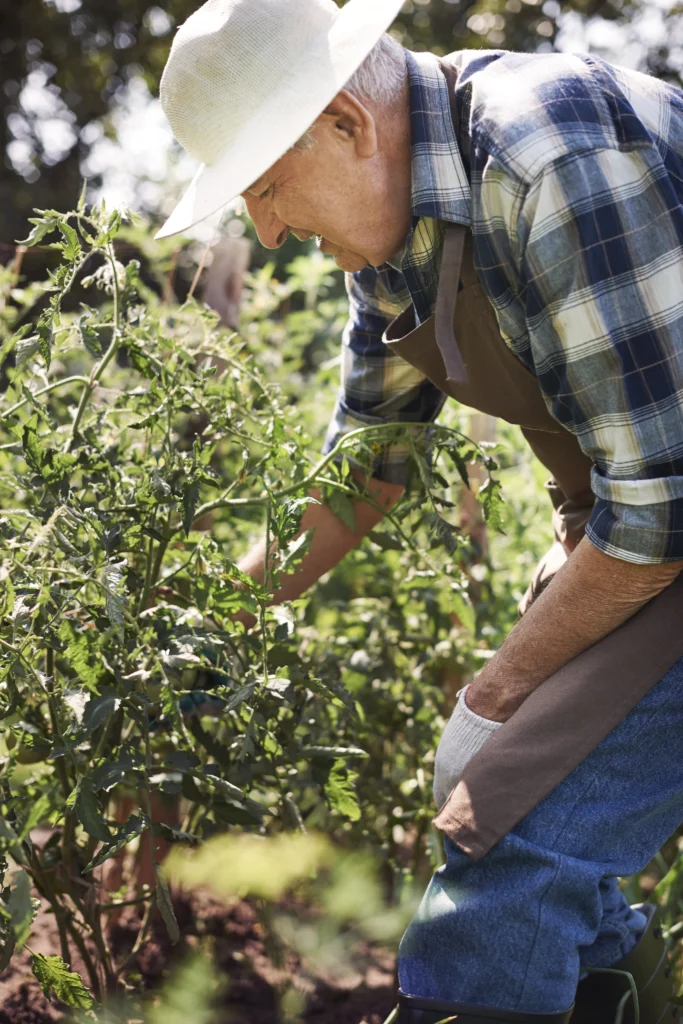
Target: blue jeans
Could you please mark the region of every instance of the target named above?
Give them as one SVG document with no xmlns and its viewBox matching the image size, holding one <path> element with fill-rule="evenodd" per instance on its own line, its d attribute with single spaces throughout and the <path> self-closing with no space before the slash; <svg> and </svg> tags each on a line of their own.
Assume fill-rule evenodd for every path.
<svg viewBox="0 0 683 1024">
<path fill-rule="evenodd" d="M 572 1005 L 582 968 L 612 965 L 632 949 L 645 925 L 645 915 L 630 908 L 618 885 L 618 878 L 641 871 L 683 820 L 683 662 L 682 658 L 588 757 L 480 861 L 474 862 L 446 838 L 446 864 L 435 873 L 416 915 L 404 935 L 399 950 L 399 981 L 404 994 L 532 1013 L 561 1013 Z"/>
</svg>

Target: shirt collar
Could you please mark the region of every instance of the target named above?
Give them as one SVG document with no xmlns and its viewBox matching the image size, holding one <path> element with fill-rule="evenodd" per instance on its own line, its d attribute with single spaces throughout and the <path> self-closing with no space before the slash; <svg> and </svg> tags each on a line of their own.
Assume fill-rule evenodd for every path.
<svg viewBox="0 0 683 1024">
<path fill-rule="evenodd" d="M 440 242 L 442 232 L 439 222 L 445 221 L 471 226 L 471 189 L 453 127 L 448 88 L 437 58 L 432 53 L 406 51 L 411 128 L 412 177 L 411 198 L 412 225 L 403 250 L 387 262 L 393 269 L 406 271 L 409 266 L 425 261 L 426 251 Z M 420 226 L 419 221 L 426 218 L 428 222 Z"/>
<path fill-rule="evenodd" d="M 453 127 L 448 86 L 436 56 L 428 53 L 406 51 L 410 102 L 412 165 L 412 186 L 411 207 L 414 220 L 424 216 L 471 226 L 471 189 Z"/>
</svg>

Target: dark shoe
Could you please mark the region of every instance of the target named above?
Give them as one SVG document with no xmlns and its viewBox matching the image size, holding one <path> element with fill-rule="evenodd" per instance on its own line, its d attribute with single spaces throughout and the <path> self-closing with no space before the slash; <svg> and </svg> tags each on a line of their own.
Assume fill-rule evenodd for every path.
<svg viewBox="0 0 683 1024">
<path fill-rule="evenodd" d="M 569 1024 L 572 1014 L 572 1009 L 560 1014 L 536 1014 L 494 1009 L 490 1008 L 407 996 L 399 993 L 398 1015 L 394 1024 L 439 1024 L 451 1021 L 461 1024 Z"/>
<path fill-rule="evenodd" d="M 636 1018 L 628 974 L 632 975 L 638 995 L 639 1024 L 671 1024 L 678 1019 L 678 1009 L 671 1001 L 675 994 L 671 979 L 667 953 L 657 908 L 650 903 L 634 907 L 651 916 L 646 927 L 633 950 L 609 969 L 625 973 L 592 973 L 579 983 L 571 1024 L 614 1024 L 620 1004 L 624 1000 L 622 1024 L 635 1024 Z"/>
</svg>

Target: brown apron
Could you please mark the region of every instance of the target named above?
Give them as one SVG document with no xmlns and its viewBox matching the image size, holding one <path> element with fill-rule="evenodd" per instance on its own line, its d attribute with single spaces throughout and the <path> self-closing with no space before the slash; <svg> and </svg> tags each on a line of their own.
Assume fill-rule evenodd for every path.
<svg viewBox="0 0 683 1024">
<path fill-rule="evenodd" d="M 508 722 L 495 732 L 471 762 L 435 819 L 435 825 L 474 859 L 481 857 L 561 782 L 624 718 L 683 654 L 683 575 L 623 625 L 555 673 L 534 692 Z M 553 475 L 548 487 L 553 501 L 555 536 L 570 551 L 583 536 L 594 501 L 590 483 L 591 461 L 582 451 L 575 437 L 556 421 L 548 411 L 537 380 L 502 339 L 493 307 L 481 287 L 473 264 L 471 232 L 460 225 L 446 224 L 435 316 L 416 327 L 412 305 L 389 326 L 383 341 L 434 383 L 441 391 L 467 406 L 519 425 L 535 454 Z M 454 94 L 457 71 L 442 60 L 441 67 L 448 82 L 456 137 L 458 133 Z M 552 576 L 543 565 L 532 587 L 532 598 Z"/>
</svg>

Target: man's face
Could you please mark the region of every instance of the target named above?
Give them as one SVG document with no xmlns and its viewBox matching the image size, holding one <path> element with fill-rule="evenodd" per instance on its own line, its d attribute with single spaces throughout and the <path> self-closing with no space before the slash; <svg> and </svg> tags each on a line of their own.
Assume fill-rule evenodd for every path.
<svg viewBox="0 0 683 1024">
<path fill-rule="evenodd" d="M 320 249 L 332 255 L 341 269 L 352 272 L 363 269 L 367 265 L 379 266 L 401 250 L 410 227 L 410 142 L 407 97 L 376 119 L 370 108 L 343 90 L 312 127 L 314 144 L 311 148 L 289 151 L 243 194 L 249 214 L 254 222 L 261 243 L 268 248 L 278 248 L 291 232 L 302 241 L 317 235 Z"/>
</svg>

